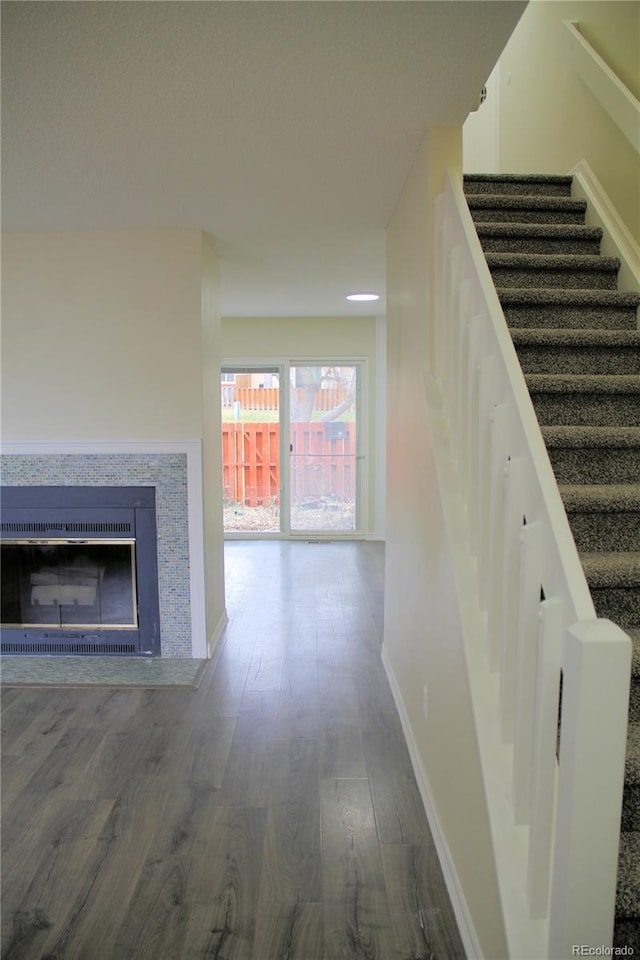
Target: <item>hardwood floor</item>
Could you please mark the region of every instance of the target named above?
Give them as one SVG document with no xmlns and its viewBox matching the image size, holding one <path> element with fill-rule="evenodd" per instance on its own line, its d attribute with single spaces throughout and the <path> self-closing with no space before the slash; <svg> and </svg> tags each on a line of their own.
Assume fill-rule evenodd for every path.
<svg viewBox="0 0 640 960">
<path fill-rule="evenodd" d="M 199 689 L 11 688 L 2 694 L 2 956 L 3 960 L 377 960 L 446 960 L 465 957 L 381 661 L 383 554 L 381 544 L 230 541 L 225 548 L 229 629 L 217 666 L 209 664 Z"/>
</svg>

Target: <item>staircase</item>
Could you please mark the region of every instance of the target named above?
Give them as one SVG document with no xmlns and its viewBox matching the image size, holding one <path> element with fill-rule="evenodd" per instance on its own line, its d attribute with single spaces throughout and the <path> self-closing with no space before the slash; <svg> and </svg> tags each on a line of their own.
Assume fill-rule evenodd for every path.
<svg viewBox="0 0 640 960">
<path fill-rule="evenodd" d="M 571 177 L 467 175 L 463 180 L 467 201 L 525 377 L 598 615 L 616 622 L 632 637 L 633 655 L 626 766 L 620 842 L 614 945 L 640 951 L 640 336 L 637 317 L 640 294 L 617 291 L 618 260 L 600 255 L 601 230 L 585 225 L 586 202 L 571 197 Z"/>
</svg>

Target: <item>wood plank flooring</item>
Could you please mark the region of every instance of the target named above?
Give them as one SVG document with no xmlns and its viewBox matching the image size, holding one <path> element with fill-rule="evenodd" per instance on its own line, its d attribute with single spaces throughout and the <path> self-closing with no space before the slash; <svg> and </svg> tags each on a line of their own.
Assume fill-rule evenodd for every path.
<svg viewBox="0 0 640 960">
<path fill-rule="evenodd" d="M 454 960 L 465 957 L 380 657 L 383 607 L 383 549 L 380 544 L 357 542 L 230 541 L 225 548 L 229 626 L 219 661 L 208 666 L 199 689 L 8 688 L 2 694 L 2 960 L 421 960 Z"/>
</svg>

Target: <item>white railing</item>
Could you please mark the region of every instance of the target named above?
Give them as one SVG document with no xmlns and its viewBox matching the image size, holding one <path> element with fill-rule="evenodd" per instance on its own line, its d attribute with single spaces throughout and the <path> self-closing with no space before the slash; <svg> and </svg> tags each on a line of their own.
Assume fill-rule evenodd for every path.
<svg viewBox="0 0 640 960">
<path fill-rule="evenodd" d="M 477 634 L 487 641 L 479 659 L 497 677 L 494 726 L 476 717 L 479 729 L 494 730 L 495 746 L 507 751 L 508 763 L 500 768 L 509 783 L 489 783 L 495 772 L 487 756 L 495 747 L 479 735 L 489 810 L 510 955 L 516 958 L 571 957 L 573 945 L 611 946 L 624 768 L 631 650 L 629 638 L 613 623 L 597 618 L 540 430 L 497 295 L 468 210 L 459 177 L 452 173 L 436 203 L 436 287 L 434 297 L 434 336 L 431 374 L 449 430 L 450 452 L 456 464 L 457 499 L 466 514 L 470 549 L 476 559 L 479 602 L 487 626 Z M 503 840 L 510 828 L 524 843 L 521 861 Z M 470 665 L 471 684 L 483 682 Z"/>
</svg>

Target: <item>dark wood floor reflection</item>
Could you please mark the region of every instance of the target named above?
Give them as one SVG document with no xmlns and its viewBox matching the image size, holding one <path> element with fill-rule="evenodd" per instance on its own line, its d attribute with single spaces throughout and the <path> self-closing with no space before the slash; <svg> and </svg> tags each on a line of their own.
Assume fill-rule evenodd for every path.
<svg viewBox="0 0 640 960">
<path fill-rule="evenodd" d="M 301 960 L 446 960 L 464 955 L 389 688 L 381 664 L 383 551 L 379 543 L 229 542 L 226 548 L 227 604 L 231 622 L 217 666 L 209 665 L 199 689 L 40 688 L 6 690 L 3 695 L 2 957 L 6 960 Z"/>
</svg>

